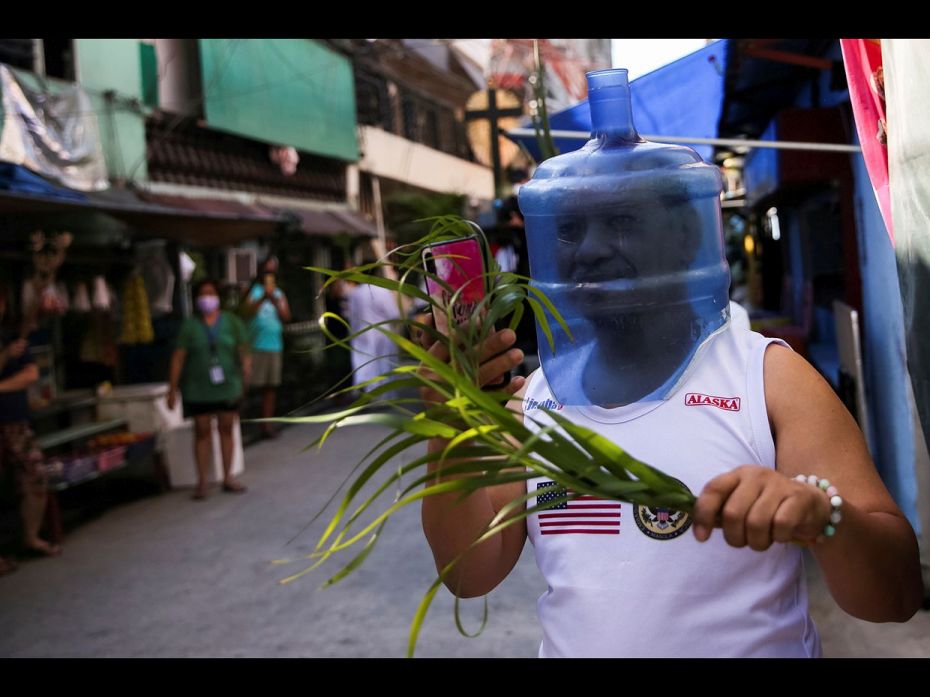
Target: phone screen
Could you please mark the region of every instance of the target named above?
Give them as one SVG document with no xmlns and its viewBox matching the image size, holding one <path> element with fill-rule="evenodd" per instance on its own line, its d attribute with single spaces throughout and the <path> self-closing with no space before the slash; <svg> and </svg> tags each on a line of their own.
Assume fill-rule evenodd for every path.
<svg viewBox="0 0 930 697">
<path fill-rule="evenodd" d="M 441 285 L 432 278 L 427 276 L 427 292 L 443 306 L 447 306 L 453 294 L 461 289 L 452 310 L 456 325 L 468 321 L 476 306 L 485 296 L 484 266 L 483 252 L 480 241 L 476 238 L 463 238 L 458 240 L 434 244 L 423 251 L 425 269 L 450 286 L 451 291 Z M 448 319 L 445 313 L 434 313 L 435 327 L 446 336 L 449 332 Z"/>
</svg>

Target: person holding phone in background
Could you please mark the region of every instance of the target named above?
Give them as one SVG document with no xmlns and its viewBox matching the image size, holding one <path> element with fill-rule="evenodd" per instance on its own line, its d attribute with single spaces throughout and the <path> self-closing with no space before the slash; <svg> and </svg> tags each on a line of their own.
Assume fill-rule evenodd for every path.
<svg viewBox="0 0 930 697">
<path fill-rule="evenodd" d="M 270 255 L 262 264 L 259 278 L 252 286 L 244 302 L 246 315 L 252 318 L 249 325 L 253 362 L 252 386 L 262 389 L 262 418 L 269 419 L 275 417 L 276 392 L 281 383 L 283 348 L 283 325 L 291 320 L 291 314 L 285 294 L 277 286 L 276 279 L 278 259 Z M 277 437 L 278 431 L 269 423 L 262 423 L 262 435 L 267 438 Z"/>
</svg>

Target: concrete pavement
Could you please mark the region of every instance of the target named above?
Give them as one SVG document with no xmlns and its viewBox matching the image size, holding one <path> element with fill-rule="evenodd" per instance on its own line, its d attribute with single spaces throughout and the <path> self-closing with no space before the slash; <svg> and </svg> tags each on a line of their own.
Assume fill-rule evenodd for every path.
<svg viewBox="0 0 930 697">
<path fill-rule="evenodd" d="M 298 426 L 286 429 L 281 438 L 247 448 L 244 481 L 251 489 L 243 496 L 222 494 L 216 488 L 205 502 L 191 502 L 188 491 L 180 490 L 119 506 L 68 533 L 62 558 L 22 563 L 18 572 L 0 579 L 0 657 L 399 657 L 405 655 L 408 627 L 421 597 L 435 577 L 431 556 L 420 529 L 419 505 L 412 505 L 389 523 L 374 552 L 359 570 L 331 588 L 317 590 L 328 576 L 322 568 L 285 587 L 276 582 L 303 565 L 272 566 L 270 560 L 309 552 L 323 527 L 323 520 L 316 521 L 291 544 L 286 543 L 307 524 L 362 455 L 385 431 L 362 426 L 336 432 L 323 450 L 300 451 L 320 431 L 318 426 Z M 454 627 L 452 597 L 443 589 L 438 593 L 420 637 L 418 657 L 534 657 L 540 640 L 534 601 L 546 589 L 528 547 L 511 576 L 489 596 L 489 622 L 478 639 L 463 638 Z M 826 656 L 930 656 L 930 613 L 923 612 L 905 625 L 876 625 L 851 619 L 835 607 L 814 568 L 810 568 L 812 613 L 821 631 Z M 469 600 L 462 606 L 467 629 L 477 629 L 483 608 L 482 600 Z M 329 574 L 340 567 L 328 564 Z"/>
</svg>

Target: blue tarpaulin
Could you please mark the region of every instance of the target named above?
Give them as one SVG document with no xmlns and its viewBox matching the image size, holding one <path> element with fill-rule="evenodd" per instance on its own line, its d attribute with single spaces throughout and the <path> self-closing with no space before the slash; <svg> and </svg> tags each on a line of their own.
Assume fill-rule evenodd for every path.
<svg viewBox="0 0 930 697">
<path fill-rule="evenodd" d="M 19 165 L 7 162 L 0 162 L 0 190 L 59 198 L 78 201 L 86 201 L 88 197 L 84 194 L 52 183 L 40 176 Z"/>
<path fill-rule="evenodd" d="M 631 88 L 634 123 L 639 133 L 648 135 L 702 138 L 716 138 L 723 101 L 727 40 L 719 40 L 701 49 L 632 81 Z M 590 112 L 587 100 L 550 116 L 550 129 L 591 132 Z M 523 145 L 538 162 L 541 156 L 534 136 L 517 136 L 511 138 Z M 580 149 L 585 141 L 578 139 L 555 138 L 555 144 L 561 153 Z M 690 145 L 707 161 L 712 161 L 713 146 Z M 522 126 L 532 128 L 531 121 Z"/>
</svg>

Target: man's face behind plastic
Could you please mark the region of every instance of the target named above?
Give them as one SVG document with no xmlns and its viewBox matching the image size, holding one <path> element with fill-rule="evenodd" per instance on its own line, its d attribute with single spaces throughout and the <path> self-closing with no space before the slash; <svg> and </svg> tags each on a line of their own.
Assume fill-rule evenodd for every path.
<svg viewBox="0 0 930 697">
<path fill-rule="evenodd" d="M 645 278 L 686 270 L 694 255 L 694 241 L 688 244 L 687 228 L 693 228 L 697 222 L 690 206 L 681 204 L 672 206 L 657 203 L 650 207 L 624 205 L 590 214 L 577 214 L 558 216 L 556 222 L 558 270 L 564 280 L 579 283 L 593 283 L 622 279 Z"/>
<path fill-rule="evenodd" d="M 698 223 L 694 210 L 687 204 L 670 205 L 657 203 L 650 206 L 625 204 L 594 212 L 559 216 L 555 220 L 557 241 L 555 252 L 558 272 L 564 281 L 582 285 L 607 283 L 620 280 L 644 280 L 687 271 L 690 263 L 694 257 Z M 596 286 L 582 289 L 572 297 L 578 311 L 587 316 L 596 316 L 610 304 L 611 298 L 605 287 L 603 295 Z"/>
</svg>

